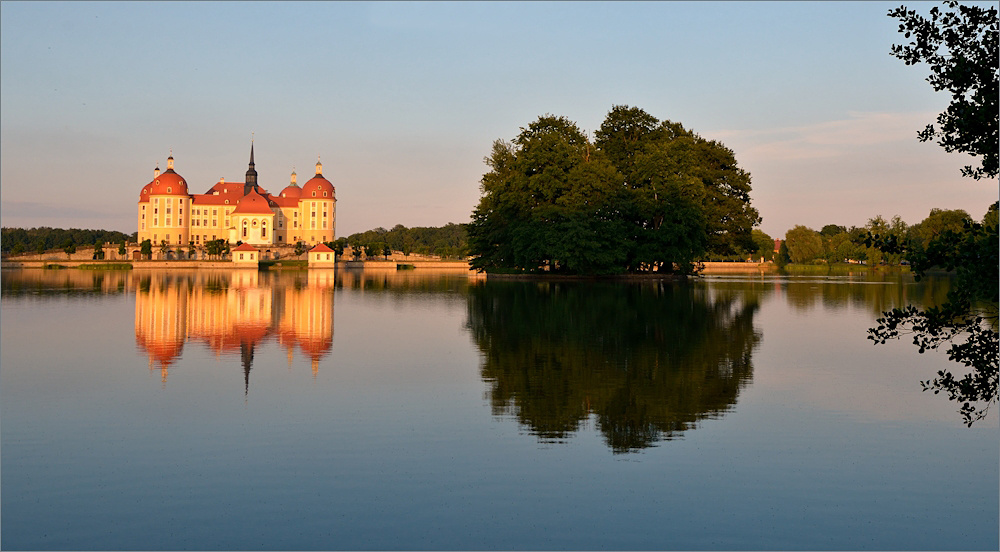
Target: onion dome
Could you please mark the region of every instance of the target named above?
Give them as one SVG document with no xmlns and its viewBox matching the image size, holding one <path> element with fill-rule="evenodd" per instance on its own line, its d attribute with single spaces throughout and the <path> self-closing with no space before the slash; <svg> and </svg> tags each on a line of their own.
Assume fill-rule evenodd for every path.
<svg viewBox="0 0 1000 552">
<path fill-rule="evenodd" d="M 322 164 L 318 161 L 316 165 L 316 175 L 308 181 L 302 188 L 302 198 L 324 198 L 335 199 L 335 188 L 322 174 Z"/>
<path fill-rule="evenodd" d="M 186 181 L 178 174 L 173 170 L 173 158 L 171 154 L 167 161 L 167 169 L 162 173 L 154 178 L 150 192 L 150 195 L 164 195 L 187 196 L 188 194 Z"/>
<path fill-rule="evenodd" d="M 271 202 L 266 198 L 261 195 L 255 190 L 251 190 L 249 194 L 240 199 L 236 208 L 232 214 L 273 214 L 271 207 Z"/>
<path fill-rule="evenodd" d="M 285 189 L 283 189 L 279 195 L 284 198 L 284 197 L 297 199 L 301 197 L 302 193 L 302 189 L 297 185 L 297 176 L 294 170 L 291 174 L 291 178 L 290 183 Z"/>
</svg>

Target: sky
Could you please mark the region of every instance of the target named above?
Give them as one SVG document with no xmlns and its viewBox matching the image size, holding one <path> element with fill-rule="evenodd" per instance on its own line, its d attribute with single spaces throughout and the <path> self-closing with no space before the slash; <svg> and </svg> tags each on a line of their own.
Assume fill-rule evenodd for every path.
<svg viewBox="0 0 1000 552">
<path fill-rule="evenodd" d="M 312 176 L 317 158 L 337 191 L 337 237 L 378 227 L 431 226 L 467 222 L 480 197 L 479 184 L 493 140 L 510 140 L 542 114 L 564 115 L 592 136 L 614 105 L 633 105 L 726 145 L 752 177 L 752 203 L 764 218 L 760 228 L 775 238 L 799 223 L 818 230 L 827 224 L 861 226 L 877 214 L 917 224 L 934 208 L 964 209 L 979 220 L 998 195 L 997 182 L 961 178 L 960 168 L 976 160 L 917 140 L 917 132 L 944 110 L 950 97 L 929 87 L 925 65 L 909 66 L 889 55 L 890 45 L 904 41 L 888 12 L 895 2 L 610 2 L 392 3 L 0 2 L 0 220 L 4 227 L 50 226 L 135 231 L 138 194 L 170 154 L 192 193 L 205 193 L 217 180 L 243 181 L 252 137 L 260 185 L 278 194 L 295 169 L 301 183 Z"/>
</svg>

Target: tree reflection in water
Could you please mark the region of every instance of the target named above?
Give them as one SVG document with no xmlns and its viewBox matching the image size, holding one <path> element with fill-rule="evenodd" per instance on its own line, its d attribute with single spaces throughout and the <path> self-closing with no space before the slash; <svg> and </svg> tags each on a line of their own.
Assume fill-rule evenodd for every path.
<svg viewBox="0 0 1000 552">
<path fill-rule="evenodd" d="M 488 281 L 469 286 L 468 327 L 482 354 L 481 376 L 487 382 L 494 416 L 513 415 L 543 441 L 563 441 L 593 416 L 608 445 L 616 453 L 633 452 L 679 436 L 685 431 L 695 428 L 699 420 L 716 417 L 732 408 L 741 389 L 752 381 L 752 352 L 761 338 L 752 325 L 758 305 L 755 298 L 739 293 L 709 295 L 705 288 L 687 283 L 661 282 L 624 283 Z"/>
</svg>

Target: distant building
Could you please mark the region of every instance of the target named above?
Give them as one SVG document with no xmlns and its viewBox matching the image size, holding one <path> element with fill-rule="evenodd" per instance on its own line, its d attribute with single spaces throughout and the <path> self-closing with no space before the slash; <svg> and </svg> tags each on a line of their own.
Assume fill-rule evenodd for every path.
<svg viewBox="0 0 1000 552">
<path fill-rule="evenodd" d="M 315 246 L 308 251 L 308 268 L 334 268 L 336 263 L 336 255 L 333 249 L 322 243 Z"/>
<path fill-rule="evenodd" d="M 244 267 L 259 268 L 260 254 L 258 249 L 252 245 L 245 243 L 231 250 L 232 252 L 232 261 L 235 267 Z"/>
<path fill-rule="evenodd" d="M 278 245 L 298 243 L 315 244 L 335 240 L 336 210 L 335 187 L 322 175 L 322 164 L 317 160 L 315 174 L 302 188 L 298 186 L 296 172 L 291 172 L 290 183 L 277 195 L 272 195 L 258 185 L 254 161 L 254 150 L 251 144 L 250 159 L 244 182 L 227 182 L 223 177 L 203 194 L 189 194 L 187 181 L 174 170 L 174 156 L 168 157 L 166 170 L 161 173 L 158 166 L 154 170 L 153 180 L 142 188 L 137 205 L 138 242 L 148 239 L 156 246 L 164 242 L 169 245 L 202 245 L 209 241 L 223 238 L 233 245 L 238 241 L 255 245 Z"/>
</svg>

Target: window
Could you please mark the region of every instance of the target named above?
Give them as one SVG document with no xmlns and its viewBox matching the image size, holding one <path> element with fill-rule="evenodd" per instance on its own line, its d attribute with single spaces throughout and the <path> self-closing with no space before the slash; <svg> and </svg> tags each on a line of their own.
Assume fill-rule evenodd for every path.
<svg viewBox="0 0 1000 552">
<path fill-rule="evenodd" d="M 244 259 L 244 254 L 242 253 L 239 254 L 239 259 L 242 260 Z"/>
<path fill-rule="evenodd" d="M 141 217 L 142 220 L 146 219 L 145 218 L 145 214 L 142 214 Z"/>
<path fill-rule="evenodd" d="M 157 240 L 157 234 L 153 234 L 153 238 L 152 241 L 154 244 Z"/>
<path fill-rule="evenodd" d="M 170 241 L 170 234 L 167 234 L 165 237 L 165 240 L 168 244 Z"/>
<path fill-rule="evenodd" d="M 278 237 L 278 241 L 281 242 L 283 241 L 283 236 L 279 235 Z"/>
<path fill-rule="evenodd" d="M 316 193 L 314 190 L 312 193 L 313 198 L 314 197 L 316 197 Z"/>
<path fill-rule="evenodd" d="M 322 228 L 325 229 L 327 228 L 327 221 L 325 220 L 323 220 L 322 224 Z"/>
<path fill-rule="evenodd" d="M 167 218 L 165 222 L 165 226 L 171 226 L 171 219 L 169 218 Z"/>
<path fill-rule="evenodd" d="M 215 216 L 217 215 L 217 209 L 213 209 L 212 211 L 212 215 Z"/>
<path fill-rule="evenodd" d="M 145 205 L 142 205 L 141 208 L 142 211 L 145 211 L 146 207 Z"/>
<path fill-rule="evenodd" d="M 171 214 L 171 207 L 168 206 L 166 209 L 166 214 Z"/>
<path fill-rule="evenodd" d="M 159 202 L 159 198 L 154 198 L 154 204 L 158 204 Z"/>
<path fill-rule="evenodd" d="M 179 218 L 178 221 L 178 226 L 183 226 L 183 218 Z"/>
<path fill-rule="evenodd" d="M 242 235 L 244 238 L 247 237 L 248 230 L 247 221 L 245 220 L 243 221 L 242 230 Z"/>
<path fill-rule="evenodd" d="M 155 208 L 154 210 L 154 214 L 157 214 L 158 212 L 158 208 Z"/>
<path fill-rule="evenodd" d="M 225 204 L 229 204 L 229 200 L 227 198 L 225 201 Z"/>
<path fill-rule="evenodd" d="M 298 221 L 293 221 L 293 228 L 297 228 L 298 226 Z"/>
<path fill-rule="evenodd" d="M 172 188 L 170 187 L 167 188 L 167 193 L 171 193 L 172 192 Z"/>
<path fill-rule="evenodd" d="M 324 191 L 323 195 L 324 197 L 328 197 L 328 192 L 326 191 Z"/>
<path fill-rule="evenodd" d="M 230 218 L 227 217 L 225 220 L 225 224 L 227 227 L 230 226 Z"/>
<path fill-rule="evenodd" d="M 146 226 L 144 222 L 143 222 L 141 226 L 142 226 L 142 229 L 145 229 Z"/>
<path fill-rule="evenodd" d="M 330 260 L 330 255 L 328 252 L 326 255 L 326 260 Z"/>
<path fill-rule="evenodd" d="M 298 214 L 298 213 L 296 210 L 293 214 L 293 217 L 297 218 Z"/>
<path fill-rule="evenodd" d="M 183 207 L 181 207 L 178 212 L 179 214 L 183 214 Z"/>
<path fill-rule="evenodd" d="M 208 226 L 208 219 L 203 219 L 201 225 L 204 226 Z"/>
<path fill-rule="evenodd" d="M 267 234 L 266 221 L 261 222 L 261 238 L 266 238 Z"/>
<path fill-rule="evenodd" d="M 313 221 L 311 223 L 311 228 L 314 229 L 316 228 L 316 223 L 317 222 Z"/>
<path fill-rule="evenodd" d="M 217 219 L 212 219 L 212 226 L 217 226 Z"/>
</svg>

